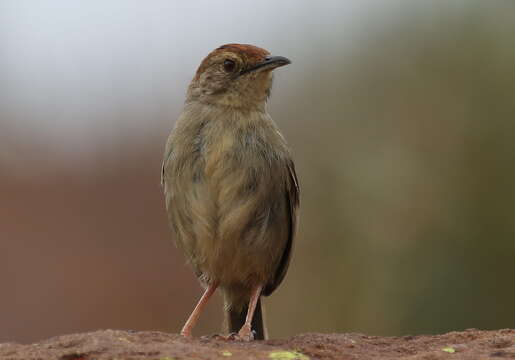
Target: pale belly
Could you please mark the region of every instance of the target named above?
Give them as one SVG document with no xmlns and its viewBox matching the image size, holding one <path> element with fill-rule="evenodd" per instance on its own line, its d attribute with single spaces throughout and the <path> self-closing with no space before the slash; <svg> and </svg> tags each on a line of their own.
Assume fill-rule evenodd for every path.
<svg viewBox="0 0 515 360">
<path fill-rule="evenodd" d="M 242 168 L 221 178 L 215 176 L 198 185 L 198 195 L 203 194 L 192 202 L 192 223 L 195 230 L 195 242 L 190 255 L 197 270 L 205 280 L 219 282 L 221 286 L 229 287 L 240 286 L 248 287 L 258 284 L 265 284 L 274 273 L 285 247 L 288 237 L 288 222 L 284 191 L 276 184 L 272 176 L 263 174 L 253 184 L 249 184 L 248 176 L 241 175 L 253 170 Z"/>
</svg>

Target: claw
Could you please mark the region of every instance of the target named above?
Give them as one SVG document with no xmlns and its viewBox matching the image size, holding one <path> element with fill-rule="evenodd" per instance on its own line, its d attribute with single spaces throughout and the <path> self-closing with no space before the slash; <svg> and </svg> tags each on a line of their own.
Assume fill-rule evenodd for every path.
<svg viewBox="0 0 515 360">
<path fill-rule="evenodd" d="M 254 338 L 254 334 L 250 326 L 244 325 L 240 330 L 238 334 L 237 340 L 242 341 L 247 341 L 245 342 L 252 341 Z"/>
</svg>

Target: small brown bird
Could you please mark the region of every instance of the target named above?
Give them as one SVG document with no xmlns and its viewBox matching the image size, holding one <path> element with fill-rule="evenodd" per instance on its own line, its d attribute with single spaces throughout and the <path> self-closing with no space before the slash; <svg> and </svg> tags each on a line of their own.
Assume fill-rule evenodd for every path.
<svg viewBox="0 0 515 360">
<path fill-rule="evenodd" d="M 226 44 L 212 51 L 201 63 L 189 87 L 184 109 L 168 139 L 162 169 L 162 179 L 168 215 L 177 244 L 183 251 L 206 290 L 181 331 L 182 336 L 190 336 L 202 310 L 216 289 L 220 288 L 224 296 L 228 328 L 234 338 L 242 340 L 263 339 L 267 336 L 262 314 L 260 297 L 270 295 L 283 280 L 289 264 L 297 221 L 297 211 L 299 204 L 299 189 L 293 162 L 286 142 L 266 110 L 266 104 L 272 84 L 272 70 L 291 63 L 286 57 L 270 56 L 268 51 L 251 45 L 239 44 Z"/>
</svg>

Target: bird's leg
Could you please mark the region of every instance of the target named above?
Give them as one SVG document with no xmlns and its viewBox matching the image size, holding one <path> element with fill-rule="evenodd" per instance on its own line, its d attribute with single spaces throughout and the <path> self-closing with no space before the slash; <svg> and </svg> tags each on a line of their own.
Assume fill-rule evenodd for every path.
<svg viewBox="0 0 515 360">
<path fill-rule="evenodd" d="M 248 341 L 253 340 L 253 335 L 251 326 L 253 317 L 256 307 L 258 301 L 261 295 L 262 286 L 260 285 L 253 288 L 252 290 L 245 322 L 241 329 L 239 330 L 238 335 L 238 340 Z"/>
<path fill-rule="evenodd" d="M 199 319 L 200 315 L 203 310 L 209 299 L 215 291 L 219 284 L 215 282 L 209 285 L 205 291 L 188 319 L 184 325 L 181 331 L 181 335 L 185 337 L 192 337 L 191 333 L 193 328 Z"/>
</svg>

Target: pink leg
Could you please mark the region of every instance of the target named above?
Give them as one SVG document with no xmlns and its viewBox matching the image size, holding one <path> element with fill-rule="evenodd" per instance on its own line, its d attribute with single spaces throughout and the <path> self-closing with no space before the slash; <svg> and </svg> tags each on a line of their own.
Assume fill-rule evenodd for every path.
<svg viewBox="0 0 515 360">
<path fill-rule="evenodd" d="M 181 331 L 181 335 L 185 337 L 191 337 L 192 335 L 191 333 L 193 328 L 199 319 L 200 315 L 212 294 L 214 293 L 219 283 L 210 284 L 203 294 L 201 298 L 197 304 L 195 308 L 186 322 Z"/>
<path fill-rule="evenodd" d="M 247 341 L 253 340 L 253 336 L 251 326 L 252 321 L 256 306 L 261 294 L 262 286 L 256 286 L 253 290 L 250 298 L 248 310 L 246 318 L 245 323 L 239 331 L 238 334 L 238 338 L 242 340 Z"/>
</svg>

